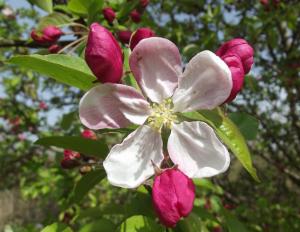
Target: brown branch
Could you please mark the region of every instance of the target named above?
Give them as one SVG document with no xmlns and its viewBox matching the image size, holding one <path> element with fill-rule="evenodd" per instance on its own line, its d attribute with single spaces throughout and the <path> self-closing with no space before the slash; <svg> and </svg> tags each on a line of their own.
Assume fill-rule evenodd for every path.
<svg viewBox="0 0 300 232">
<path fill-rule="evenodd" d="M 41 44 L 34 41 L 20 40 L 1 40 L 0 43 L 0 48 L 3 47 L 19 47 L 36 48 L 47 48 L 52 44 Z M 74 41 L 70 40 L 66 40 L 68 41 L 61 41 L 57 43 L 57 44 L 61 46 L 65 46 L 70 43 Z"/>
</svg>

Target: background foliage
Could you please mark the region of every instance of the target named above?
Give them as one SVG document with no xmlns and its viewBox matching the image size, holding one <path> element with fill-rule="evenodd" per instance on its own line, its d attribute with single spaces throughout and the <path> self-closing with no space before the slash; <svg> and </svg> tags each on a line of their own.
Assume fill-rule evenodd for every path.
<svg viewBox="0 0 300 232">
<path fill-rule="evenodd" d="M 47 47 L 35 43 L 29 37 L 32 27 L 40 28 L 48 24 L 66 25 L 72 21 L 88 25 L 95 20 L 99 22 L 114 32 L 127 28 L 133 31 L 140 27 L 150 27 L 160 36 L 168 38 L 178 45 L 185 62 L 198 52 L 206 49 L 214 51 L 225 41 L 237 37 L 245 38 L 255 48 L 255 65 L 251 73 L 246 77 L 244 89 L 233 103 L 227 106 L 226 114 L 239 128 L 249 145 L 253 161 L 261 181 L 257 182 L 246 172 L 234 156 L 229 172 L 215 178 L 196 181 L 197 197 L 192 214 L 178 224 L 174 231 L 227 231 L 232 232 L 255 231 L 300 231 L 299 197 L 300 193 L 300 81 L 299 77 L 300 67 L 300 1 L 269 1 L 263 5 L 260 1 L 218 0 L 186 0 L 174 1 L 152 0 L 143 15 L 141 23 L 135 24 L 129 18 L 130 11 L 136 7 L 138 1 L 115 0 L 111 1 L 91 0 L 50 1 L 30 0 L 31 5 L 26 2 L 1 1 L 0 30 L 1 83 L 0 90 L 0 191 L 18 191 L 17 196 L 30 203 L 20 210 L 20 216 L 7 218 L 0 223 L 4 231 L 39 231 L 45 227 L 44 231 L 165 231 L 157 222 L 151 206 L 151 199 L 145 188 L 141 187 L 136 191 L 115 188 L 108 184 L 101 169 L 81 175 L 77 169 L 64 171 L 60 166 L 64 147 L 102 159 L 112 144 L 121 140 L 130 131 L 126 130 L 113 132 L 101 131 L 97 135 L 99 142 L 80 138 L 82 129 L 77 116 L 79 98 L 95 79 L 81 58 L 84 44 L 72 53 L 72 58 L 55 55 L 48 57 L 38 55 L 10 58 L 16 55 L 47 54 Z M 117 12 L 118 24 L 110 25 L 104 20 L 101 12 L 102 6 L 112 6 Z M 66 35 L 58 43 L 64 46 L 81 36 Z M 3 10 L 11 4 L 13 15 L 6 15 Z M 66 30 L 74 32 L 76 27 L 66 26 Z M 123 45 L 124 53 L 129 51 Z M 41 107 L 42 101 L 48 107 Z M 45 77 L 53 77 L 60 82 Z"/>
</svg>

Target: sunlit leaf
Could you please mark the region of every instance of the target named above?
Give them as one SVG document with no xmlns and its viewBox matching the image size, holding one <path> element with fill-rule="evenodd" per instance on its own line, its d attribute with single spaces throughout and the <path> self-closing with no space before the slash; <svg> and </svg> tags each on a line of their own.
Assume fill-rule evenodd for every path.
<svg viewBox="0 0 300 232">
<path fill-rule="evenodd" d="M 55 54 L 49 55 L 25 55 L 12 57 L 9 62 L 26 68 L 31 69 L 42 74 L 49 76 L 58 81 L 65 84 L 76 87 L 83 90 L 89 90 L 93 85 L 93 83 L 96 79 L 94 75 L 91 72 L 84 60 L 80 58 L 72 56 Z"/>
<path fill-rule="evenodd" d="M 65 14 L 59 13 L 60 12 L 55 12 L 41 18 L 38 24 L 37 29 L 39 31 L 40 31 L 47 26 L 51 25 L 56 26 L 58 26 L 70 23 L 72 20 L 70 17 Z"/>
<path fill-rule="evenodd" d="M 103 218 L 101 219 L 85 225 L 78 231 L 81 232 L 97 232 L 101 231 L 110 232 L 114 232 L 115 230 L 115 225 L 110 221 L 106 219 Z"/>
<path fill-rule="evenodd" d="M 156 223 L 153 219 L 143 216 L 139 216 L 141 215 L 137 216 L 133 216 L 129 218 L 121 224 L 121 226 L 115 231 L 118 232 L 155 232 L 164 232 L 165 230 L 162 226 Z"/>
<path fill-rule="evenodd" d="M 43 232 L 72 232 L 73 230 L 66 225 L 61 223 L 54 223 L 52 224 L 47 226 L 42 230 L 40 231 Z"/>
<path fill-rule="evenodd" d="M 53 12 L 52 11 L 52 9 L 53 5 L 52 0 L 27 0 L 32 4 L 33 4 L 46 11 L 49 13 Z"/>
</svg>

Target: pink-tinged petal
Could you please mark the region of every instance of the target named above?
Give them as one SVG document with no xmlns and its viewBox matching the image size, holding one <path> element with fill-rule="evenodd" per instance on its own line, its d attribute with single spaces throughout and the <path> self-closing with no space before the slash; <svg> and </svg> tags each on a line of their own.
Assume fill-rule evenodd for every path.
<svg viewBox="0 0 300 232">
<path fill-rule="evenodd" d="M 124 141 L 120 144 L 115 145 L 111 150 L 107 157 L 103 163 L 109 181 L 112 185 L 127 188 L 135 188 L 142 184 L 146 180 L 154 174 L 154 170 L 153 166 L 151 162 L 152 160 L 158 167 L 162 161 L 164 157 L 162 151 L 162 140 L 160 134 L 147 125 L 143 125 L 126 137 Z"/>
<path fill-rule="evenodd" d="M 105 28 L 97 23 L 93 23 L 90 27 L 90 31 L 88 37 L 87 44 L 85 52 L 85 59 L 93 74 L 97 77 L 100 82 L 105 83 L 119 83 L 121 78 L 123 74 L 123 58 L 122 51 L 120 46 L 110 31 Z"/>
<path fill-rule="evenodd" d="M 178 77 L 181 73 L 181 60 L 180 55 L 178 49 L 175 44 L 168 40 L 163 38 L 154 37 L 141 40 L 134 49 L 130 57 L 129 63 L 132 71 L 135 77 L 143 92 L 154 102 L 160 103 L 163 100 L 173 95 L 174 89 L 177 87 Z"/>
<path fill-rule="evenodd" d="M 43 30 L 43 37 L 44 41 L 50 43 L 54 43 L 59 39 L 62 34 L 63 36 L 63 32 L 60 30 L 61 29 L 55 26 L 50 25 L 46 27 Z"/>
<path fill-rule="evenodd" d="M 212 109 L 223 103 L 229 97 L 232 87 L 232 80 L 230 70 L 224 61 L 210 51 L 203 51 L 194 56 L 187 65 L 183 74 L 179 81 L 179 85 L 173 96 L 174 110 L 178 112 L 186 112 L 203 109 Z"/>
<path fill-rule="evenodd" d="M 226 171 L 228 169 L 230 162 L 230 157 L 227 149 L 220 141 L 217 137 L 212 128 L 203 122 L 183 122 L 179 124 L 174 124 L 168 141 L 168 150 L 171 160 L 178 165 L 178 169 L 191 178 L 197 178 L 210 177 Z"/>
<path fill-rule="evenodd" d="M 128 30 L 123 30 L 125 31 L 119 31 L 118 33 L 118 37 L 120 41 L 124 44 L 129 44 L 130 39 L 132 34 L 132 31 Z"/>
<path fill-rule="evenodd" d="M 227 64 L 231 72 L 232 80 L 233 83 L 232 88 L 230 95 L 226 100 L 225 102 L 227 103 L 230 102 L 235 99 L 236 95 L 242 90 L 244 79 L 244 73 L 243 66 L 241 60 L 238 56 L 231 54 L 227 55 L 222 56 L 222 60 Z"/>
<path fill-rule="evenodd" d="M 236 55 L 240 58 L 243 65 L 244 71 L 246 75 L 250 70 L 254 62 L 254 57 L 253 59 L 254 51 L 250 44 L 245 40 L 240 38 L 236 38 L 229 41 L 221 45 L 221 47 L 215 52 L 218 56 L 222 57 L 225 55 Z"/>
<path fill-rule="evenodd" d="M 79 108 L 79 114 L 81 122 L 87 127 L 91 129 L 116 128 L 120 128 L 128 126 L 130 123 L 139 124 L 143 124 L 150 113 L 150 109 L 149 104 L 140 93 L 133 88 L 125 85 L 117 84 L 108 84 L 98 85 L 94 87 L 85 94 L 80 101 Z"/>
<path fill-rule="evenodd" d="M 177 169 L 167 169 L 159 175 L 155 177 L 152 192 L 152 199 L 155 211 L 159 218 L 162 224 L 168 227 L 174 227 L 181 217 L 186 217 L 192 210 L 195 197 L 195 187 L 191 179 L 187 177 L 184 173 Z"/>
</svg>

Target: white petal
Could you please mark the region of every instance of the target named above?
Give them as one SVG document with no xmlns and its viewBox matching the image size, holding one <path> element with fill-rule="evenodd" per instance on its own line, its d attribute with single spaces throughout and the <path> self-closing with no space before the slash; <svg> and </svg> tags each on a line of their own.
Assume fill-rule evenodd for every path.
<svg viewBox="0 0 300 232">
<path fill-rule="evenodd" d="M 217 137 L 212 128 L 203 122 L 183 122 L 179 124 L 174 124 L 168 141 L 168 149 L 169 155 L 174 164 L 177 164 L 179 169 L 191 178 L 195 178 L 210 177 L 226 171 L 228 169 L 230 161 L 230 156 L 227 149 L 220 141 Z"/>
<path fill-rule="evenodd" d="M 164 99 L 173 96 L 174 91 L 178 84 L 178 76 L 182 75 L 181 61 L 180 54 L 175 44 L 168 40 L 163 38 L 155 37 L 151 37 L 153 38 L 142 39 L 134 49 L 130 57 L 129 63 L 132 71 L 143 92 L 154 102 L 160 103 Z"/>
<path fill-rule="evenodd" d="M 87 127 L 91 129 L 116 128 L 120 128 L 125 127 L 132 123 L 140 125 L 144 123 L 150 113 L 150 108 L 149 104 L 140 93 L 133 88 L 125 85 L 117 84 L 113 84 L 105 83 L 107 84 L 98 85 L 89 90 L 81 99 L 79 106 L 79 114 L 81 122 Z"/>
<path fill-rule="evenodd" d="M 154 169 L 152 165 L 151 160 L 159 167 L 163 159 L 162 146 L 163 145 L 161 137 L 159 133 L 148 126 L 147 125 L 143 125 L 126 137 L 124 141 L 120 144 L 114 146 L 111 150 L 104 162 L 103 165 L 107 173 L 108 179 L 111 184 L 117 186 L 127 188 L 133 188 L 137 187 L 154 174 Z"/>
<path fill-rule="evenodd" d="M 232 82 L 231 73 L 228 67 L 224 61 L 213 53 L 209 51 L 204 51 L 199 53 L 191 59 L 179 81 L 179 85 L 174 94 L 173 98 L 174 106 L 174 110 L 178 112 L 186 112 L 203 109 L 212 109 L 223 103 L 229 97 L 232 87 Z"/>
</svg>

